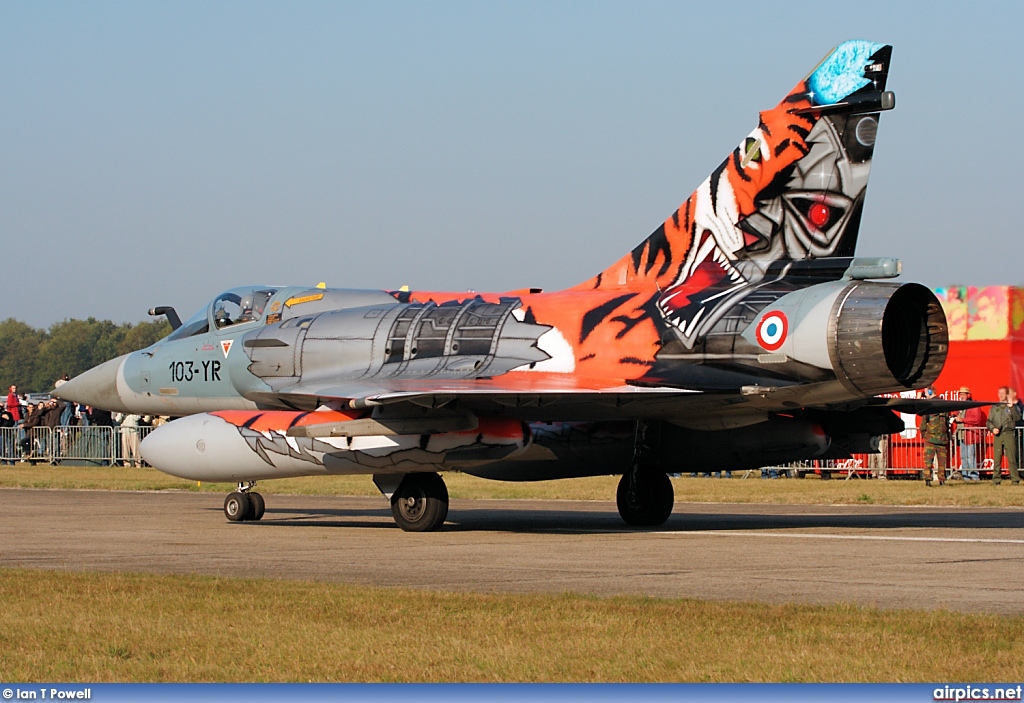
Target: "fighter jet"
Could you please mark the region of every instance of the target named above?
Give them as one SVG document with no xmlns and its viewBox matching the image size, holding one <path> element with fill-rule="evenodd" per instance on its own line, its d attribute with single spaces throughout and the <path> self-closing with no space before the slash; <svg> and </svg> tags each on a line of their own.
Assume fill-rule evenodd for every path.
<svg viewBox="0 0 1024 703">
<path fill-rule="evenodd" d="M 901 272 L 899 260 L 853 256 L 881 112 L 895 107 L 894 93 L 885 90 L 892 47 L 867 41 L 847 41 L 836 48 L 773 108 L 760 113 L 758 124 L 676 211 L 619 261 L 573 288 L 551 293 L 533 289 L 487 293 L 251 286 L 225 291 L 182 324 L 172 308 L 159 308 L 177 329 L 149 348 L 111 360 L 60 386 L 55 395 L 114 411 L 185 416 L 153 431 L 141 444 L 142 457 L 159 470 L 193 480 L 238 483 L 223 505 L 230 521 L 260 520 L 266 501 L 254 490 L 257 480 L 311 475 L 368 474 L 391 503 L 394 519 L 403 530 L 429 531 L 444 524 L 449 498 L 440 472 L 456 470 L 493 480 L 524 481 L 621 474 L 616 503 L 626 524 L 655 527 L 667 521 L 674 504 L 669 472 L 735 469 L 877 451 L 881 437 L 905 427 L 896 413 L 964 407 L 882 396 L 930 385 L 940 373 L 947 353 L 947 325 L 938 299 L 922 284 L 886 282 Z"/>
</svg>

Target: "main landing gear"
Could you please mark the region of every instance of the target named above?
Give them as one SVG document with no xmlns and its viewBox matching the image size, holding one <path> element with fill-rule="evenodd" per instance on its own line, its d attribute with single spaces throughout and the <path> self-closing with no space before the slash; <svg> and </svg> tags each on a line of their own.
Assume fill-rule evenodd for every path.
<svg viewBox="0 0 1024 703">
<path fill-rule="evenodd" d="M 617 505 L 620 516 L 629 525 L 635 527 L 655 527 L 664 524 L 671 514 L 674 503 L 674 491 L 670 480 L 665 472 L 658 470 L 652 444 L 656 443 L 656 428 L 646 421 L 638 421 L 636 429 L 634 445 L 634 457 L 630 469 L 622 476 L 617 489 Z"/>
<path fill-rule="evenodd" d="M 226 498 L 224 504 L 224 513 L 228 520 L 233 522 L 250 521 L 259 521 L 265 513 L 265 502 L 262 495 L 253 490 L 256 484 L 252 481 L 238 484 L 238 490 L 229 494 Z"/>
<path fill-rule="evenodd" d="M 392 514 L 396 523 L 402 530 L 412 532 L 425 532 L 437 530 L 444 522 L 448 513 L 449 497 L 445 483 L 439 474 L 426 472 L 401 475 L 374 475 L 374 482 L 384 495 L 390 499 Z"/>
<path fill-rule="evenodd" d="M 634 474 L 625 473 L 619 483 L 616 497 L 619 514 L 628 525 L 635 527 L 656 527 L 665 523 L 671 515 L 674 502 L 674 491 L 670 480 L 666 473 L 654 471 L 639 471 Z"/>
</svg>

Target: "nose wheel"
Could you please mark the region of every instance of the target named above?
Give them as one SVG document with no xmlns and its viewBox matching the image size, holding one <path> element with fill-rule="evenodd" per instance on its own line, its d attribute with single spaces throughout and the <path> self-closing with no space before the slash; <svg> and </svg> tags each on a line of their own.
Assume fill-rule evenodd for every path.
<svg viewBox="0 0 1024 703">
<path fill-rule="evenodd" d="M 265 501 L 261 494 L 254 491 L 255 482 L 239 483 L 239 489 L 231 493 L 225 498 L 224 507 L 224 512 L 227 519 L 232 522 L 257 521 L 261 519 L 265 512 Z"/>
</svg>

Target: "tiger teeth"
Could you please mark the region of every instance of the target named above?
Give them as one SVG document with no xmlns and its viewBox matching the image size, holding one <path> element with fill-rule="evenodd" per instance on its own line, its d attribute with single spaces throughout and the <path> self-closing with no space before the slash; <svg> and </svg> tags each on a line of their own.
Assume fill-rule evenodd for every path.
<svg viewBox="0 0 1024 703">
<path fill-rule="evenodd" d="M 717 249 L 712 238 L 709 237 L 703 241 L 700 249 L 696 252 L 692 260 L 684 269 L 679 277 L 680 281 L 686 280 L 697 267 L 706 260 L 711 253 Z"/>
<path fill-rule="evenodd" d="M 732 283 L 743 283 L 747 281 L 724 253 L 715 243 L 712 237 L 708 237 L 702 244 L 701 248 L 696 252 L 692 261 L 685 265 L 677 280 L 685 281 L 697 267 L 709 258 L 722 267 Z"/>
<path fill-rule="evenodd" d="M 684 335 L 688 336 L 692 336 L 695 331 L 697 325 L 700 320 L 703 316 L 707 308 L 701 307 L 701 308 L 694 316 L 694 317 L 684 330 Z"/>
</svg>

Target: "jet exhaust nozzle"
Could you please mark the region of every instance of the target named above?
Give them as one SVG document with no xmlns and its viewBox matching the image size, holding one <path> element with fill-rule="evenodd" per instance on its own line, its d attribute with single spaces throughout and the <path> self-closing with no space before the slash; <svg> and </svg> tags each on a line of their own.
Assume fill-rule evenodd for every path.
<svg viewBox="0 0 1024 703">
<path fill-rule="evenodd" d="M 870 395 L 924 387 L 934 382 L 942 370 L 948 349 L 948 331 L 944 313 L 936 296 L 924 286 L 912 283 L 900 285 L 871 282 L 852 284 L 838 296 L 832 310 L 829 333 L 831 359 L 837 376 L 844 385 L 857 393 Z"/>
</svg>

